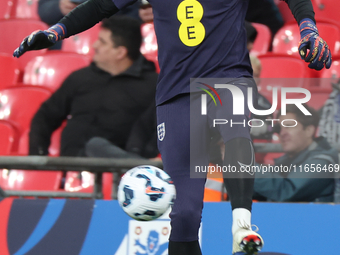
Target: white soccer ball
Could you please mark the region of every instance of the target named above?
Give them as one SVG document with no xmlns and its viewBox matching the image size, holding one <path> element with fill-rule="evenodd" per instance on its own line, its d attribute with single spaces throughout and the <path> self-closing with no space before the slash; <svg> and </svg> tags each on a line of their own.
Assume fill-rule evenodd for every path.
<svg viewBox="0 0 340 255">
<path fill-rule="evenodd" d="M 133 168 L 125 173 L 120 182 L 118 189 L 118 201 L 123 210 L 131 217 L 137 220 L 144 221 L 154 220 L 164 214 L 173 203 L 176 195 L 175 188 L 170 176 L 165 172 L 157 167 L 144 165 L 146 166 L 140 166 Z"/>
</svg>

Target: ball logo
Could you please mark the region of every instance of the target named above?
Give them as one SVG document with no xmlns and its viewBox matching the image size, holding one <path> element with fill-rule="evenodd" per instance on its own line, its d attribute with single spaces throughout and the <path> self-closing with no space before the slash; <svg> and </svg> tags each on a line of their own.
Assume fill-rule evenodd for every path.
<svg viewBox="0 0 340 255">
<path fill-rule="evenodd" d="M 148 194 L 165 194 L 165 192 L 156 188 L 149 186 L 147 188 L 146 186 L 145 193 Z"/>
</svg>

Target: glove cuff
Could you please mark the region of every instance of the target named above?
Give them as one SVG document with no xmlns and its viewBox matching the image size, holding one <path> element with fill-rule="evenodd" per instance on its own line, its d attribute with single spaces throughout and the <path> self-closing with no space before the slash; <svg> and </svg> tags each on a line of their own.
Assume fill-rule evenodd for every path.
<svg viewBox="0 0 340 255">
<path fill-rule="evenodd" d="M 56 37 L 56 41 L 60 41 L 60 40 L 64 39 L 67 33 L 67 31 L 65 25 L 61 23 L 58 23 L 54 25 L 47 30 L 49 32 L 53 33 Z"/>
<path fill-rule="evenodd" d="M 306 19 L 302 19 L 300 23 L 300 30 L 301 38 L 302 38 L 309 34 L 309 33 L 314 32 L 318 34 L 318 30 L 315 23 L 310 19 L 308 18 L 304 18 Z"/>
</svg>

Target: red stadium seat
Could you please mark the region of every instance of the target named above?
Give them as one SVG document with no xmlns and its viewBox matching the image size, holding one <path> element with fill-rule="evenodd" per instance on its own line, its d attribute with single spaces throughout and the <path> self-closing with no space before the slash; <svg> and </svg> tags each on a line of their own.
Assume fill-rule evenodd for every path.
<svg viewBox="0 0 340 255">
<path fill-rule="evenodd" d="M 304 87 L 305 81 L 303 78 L 308 77 L 308 70 L 305 62 L 295 57 L 287 55 L 281 54 L 267 54 L 258 56 L 260 60 L 262 65 L 262 69 L 260 77 L 261 78 L 258 83 L 258 89 L 260 93 L 264 96 L 272 103 L 272 96 L 273 88 L 276 87 L 280 88 L 283 87 Z M 289 93 L 288 98 L 300 98 L 301 94 L 295 94 Z M 281 95 L 279 90 L 278 92 L 278 108 L 281 103 Z"/>
<path fill-rule="evenodd" d="M 5 89 L 0 91 L 0 119 L 7 120 L 11 122 L 18 130 L 20 135 L 29 128 L 31 120 L 33 116 L 42 103 L 46 100 L 51 96 L 51 92 L 46 89 L 42 88 L 32 87 L 27 86 L 25 87 L 18 86 Z"/>
<path fill-rule="evenodd" d="M 339 1 L 329 0 L 312 0 L 313 5 L 315 14 L 316 20 L 318 23 L 318 19 L 325 19 L 332 20 L 336 22 L 340 23 L 340 18 L 339 13 L 340 7 L 340 3 Z"/>
<path fill-rule="evenodd" d="M 10 55 L 5 53 L 0 53 L 0 89 L 2 89 L 8 87 L 17 83 L 19 78 L 19 73 L 20 73 L 17 59 Z"/>
<path fill-rule="evenodd" d="M 94 51 L 92 47 L 93 43 L 97 40 L 100 29 L 101 24 L 100 23 L 95 26 L 79 34 L 75 35 L 63 40 L 62 45 L 62 51 L 71 52 L 87 55 L 91 58 L 94 54 Z"/>
<path fill-rule="evenodd" d="M 18 133 L 14 126 L 10 123 L 6 121 L 2 120 L 0 120 L 0 142 L 1 140 L 0 147 L 0 155 L 10 155 L 16 152 L 17 148 L 18 140 Z"/>
<path fill-rule="evenodd" d="M 112 199 L 113 183 L 113 174 L 111 173 L 103 173 L 102 180 L 103 181 L 102 185 L 103 189 L 102 188 L 103 194 L 103 199 L 107 200 L 111 200 Z"/>
<path fill-rule="evenodd" d="M 62 176 L 62 171 L 35 171 L 31 170 L 27 171 L 21 170 L 8 170 L 4 169 L 0 171 L 0 186 L 5 190 L 34 190 L 55 191 L 59 190 L 61 184 Z"/>
<path fill-rule="evenodd" d="M 3 19 L 8 19 L 10 18 L 15 4 L 15 0 L 1 0 L 0 3 L 0 20 Z"/>
<path fill-rule="evenodd" d="M 273 49 L 272 49 L 274 53 L 279 53 L 297 56 L 300 57 L 298 51 L 298 46 L 300 39 L 300 35 L 299 28 L 297 24 L 286 24 L 280 29 L 274 37 L 273 44 Z M 317 26 L 320 34 L 322 38 L 326 41 L 329 46 L 331 50 L 333 55 L 339 54 L 340 38 L 340 30 L 336 25 L 328 23 L 324 23 L 318 22 Z"/>
<path fill-rule="evenodd" d="M 12 55 L 15 49 L 19 46 L 23 39 L 27 36 L 32 32 L 36 30 L 44 30 L 48 28 L 46 24 L 41 21 L 33 20 L 28 20 L 14 19 L 12 20 L 0 20 L 0 33 L 2 36 L 0 43 L 0 52 L 8 53 L 8 54 Z M 20 71 L 23 71 L 26 65 L 33 57 L 44 54 L 47 50 L 45 49 L 37 51 L 31 51 L 26 53 L 18 59 Z M 12 35 L 7 37 L 4 39 L 5 35 Z"/>
<path fill-rule="evenodd" d="M 65 184 L 65 191 L 70 192 L 80 192 L 91 193 L 93 192 L 94 182 L 94 174 L 85 171 L 81 172 L 70 171 L 66 173 Z M 111 193 L 112 195 L 113 185 L 113 174 L 111 173 L 103 173 L 102 178 L 102 186 L 103 198 L 107 200 L 111 200 L 112 198 Z"/>
<path fill-rule="evenodd" d="M 304 78 L 308 77 L 308 70 L 305 62 L 298 58 L 291 56 L 283 54 L 267 54 L 265 55 L 261 55 L 257 57 L 260 59 L 262 65 L 262 69 L 260 77 L 263 78 Z"/>
<path fill-rule="evenodd" d="M 156 66 L 156 70 L 159 74 L 160 68 L 159 70 L 158 57 L 158 46 L 155 32 L 154 28 L 154 24 L 152 22 L 148 23 L 145 23 L 141 25 L 141 32 L 143 40 L 142 43 L 141 48 L 141 52 L 145 57 L 147 59 L 150 61 L 154 62 Z"/>
<path fill-rule="evenodd" d="M 0 118 L 8 120 L 19 128 L 19 134 L 22 134 L 24 129 L 28 128 L 32 117 L 41 103 L 47 99 L 52 94 L 47 90 L 42 88 L 30 87 L 14 87 L 0 91 L 0 100 L 1 104 L 0 111 Z M 62 175 L 62 171 L 35 171 L 13 170 L 1 170 L 0 179 L 0 186 L 6 190 L 45 190 L 54 191 L 59 189 L 61 183 Z"/>
<path fill-rule="evenodd" d="M 49 89 L 53 91 L 57 90 L 65 79 L 73 72 L 86 66 L 90 65 L 90 59 L 86 56 L 79 54 L 73 53 L 57 52 L 55 53 L 49 53 L 42 56 L 38 56 L 32 59 L 27 65 L 25 69 L 24 74 L 23 80 L 24 84 L 36 85 L 44 87 Z"/>
<path fill-rule="evenodd" d="M 258 33 L 256 39 L 254 43 L 253 48 L 250 53 L 254 55 L 259 55 L 267 53 L 269 49 L 271 43 L 272 37 L 270 29 L 265 25 L 257 23 L 252 23 L 253 27 L 254 26 Z"/>
<path fill-rule="evenodd" d="M 85 192 L 91 193 L 93 192 L 94 180 L 94 174 L 91 173 L 86 171 L 79 172 L 73 171 L 68 171 L 66 175 L 65 182 L 65 191 L 72 192 Z"/>
<path fill-rule="evenodd" d="M 19 19 L 25 19 L 40 20 L 40 18 L 38 14 L 38 4 L 39 0 L 15 0 L 17 1 L 15 11 L 14 18 Z"/>
</svg>

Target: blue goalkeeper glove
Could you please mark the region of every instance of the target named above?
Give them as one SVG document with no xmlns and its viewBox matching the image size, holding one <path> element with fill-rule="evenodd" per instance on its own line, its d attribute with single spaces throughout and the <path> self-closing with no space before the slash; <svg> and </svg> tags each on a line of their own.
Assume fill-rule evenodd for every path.
<svg viewBox="0 0 340 255">
<path fill-rule="evenodd" d="M 330 67 L 332 62 L 332 58 L 330 50 L 326 42 L 319 36 L 318 31 L 314 22 L 310 19 L 306 18 L 301 21 L 300 26 L 300 30 L 301 40 L 298 48 L 301 58 L 310 63 L 308 67 L 312 69 L 319 70 L 323 69 L 324 65 L 328 70 Z M 307 52 L 308 48 L 309 50 L 308 55 Z"/>
<path fill-rule="evenodd" d="M 29 51 L 34 50 L 38 50 L 51 47 L 53 45 L 58 41 L 63 39 L 65 37 L 66 33 L 66 29 L 64 25 L 60 23 L 58 23 L 47 30 L 41 31 L 43 30 L 38 30 L 33 32 L 23 40 L 23 41 L 18 48 L 14 51 L 13 56 L 18 58 L 26 52 Z"/>
</svg>

